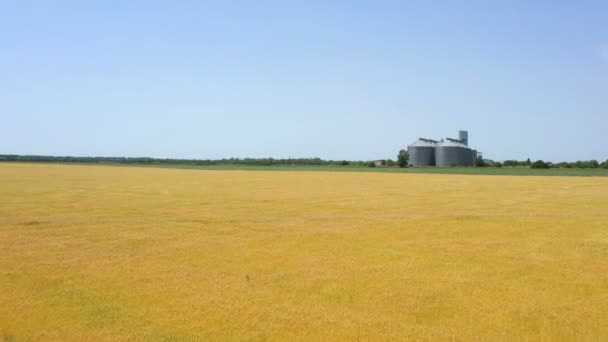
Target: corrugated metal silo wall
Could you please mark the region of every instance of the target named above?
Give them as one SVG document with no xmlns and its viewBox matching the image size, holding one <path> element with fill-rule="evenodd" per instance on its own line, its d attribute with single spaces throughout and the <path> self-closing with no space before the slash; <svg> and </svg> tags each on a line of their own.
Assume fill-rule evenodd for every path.
<svg viewBox="0 0 608 342">
<path fill-rule="evenodd" d="M 408 164 L 415 166 L 435 166 L 435 147 L 431 146 L 408 146 L 409 161 Z"/>
<path fill-rule="evenodd" d="M 471 150 L 467 148 L 455 146 L 438 146 L 435 151 L 436 163 L 437 166 L 450 166 L 453 164 L 460 166 L 474 166 L 473 161 L 471 157 Z"/>
</svg>

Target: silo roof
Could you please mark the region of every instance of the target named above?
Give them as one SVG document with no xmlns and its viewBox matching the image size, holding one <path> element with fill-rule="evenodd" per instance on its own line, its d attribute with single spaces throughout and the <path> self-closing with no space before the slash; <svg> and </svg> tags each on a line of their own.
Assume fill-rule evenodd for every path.
<svg viewBox="0 0 608 342">
<path fill-rule="evenodd" d="M 439 143 L 438 146 L 447 147 L 460 147 L 469 149 L 470 148 L 466 145 L 462 143 L 456 141 L 450 140 L 446 140 Z"/>
<path fill-rule="evenodd" d="M 418 147 L 435 147 L 437 144 L 431 141 L 432 140 L 423 139 L 419 139 L 407 146 Z"/>
</svg>

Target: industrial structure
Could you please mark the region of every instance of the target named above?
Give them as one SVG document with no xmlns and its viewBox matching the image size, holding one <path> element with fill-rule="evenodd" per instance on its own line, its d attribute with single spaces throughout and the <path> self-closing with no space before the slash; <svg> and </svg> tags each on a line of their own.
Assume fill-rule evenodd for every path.
<svg viewBox="0 0 608 342">
<path fill-rule="evenodd" d="M 410 166 L 474 166 L 478 153 L 476 150 L 472 149 L 468 146 L 468 131 L 459 131 L 459 139 L 445 138 L 447 139 L 439 141 L 428 139 L 420 138 L 409 146 L 408 144 L 409 162 Z"/>
</svg>

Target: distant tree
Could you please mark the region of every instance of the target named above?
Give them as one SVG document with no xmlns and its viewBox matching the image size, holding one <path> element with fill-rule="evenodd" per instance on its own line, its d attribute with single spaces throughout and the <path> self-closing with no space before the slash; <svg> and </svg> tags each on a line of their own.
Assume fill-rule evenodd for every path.
<svg viewBox="0 0 608 342">
<path fill-rule="evenodd" d="M 349 162 L 345 160 L 344 159 L 341 163 L 341 166 L 348 166 L 349 164 Z"/>
<path fill-rule="evenodd" d="M 608 169 L 608 160 L 607 160 L 601 164 L 601 167 L 605 169 Z"/>
<path fill-rule="evenodd" d="M 479 156 L 478 156 L 475 161 L 475 166 L 478 167 L 485 167 L 486 165 L 485 161 L 484 161 L 483 157 Z"/>
<path fill-rule="evenodd" d="M 396 162 L 390 159 L 387 159 L 386 161 L 386 165 L 390 167 L 393 166 L 397 165 L 396 164 Z"/>
<path fill-rule="evenodd" d="M 376 165 L 374 161 L 369 161 L 371 162 L 368 162 L 367 166 L 370 167 L 376 167 Z"/>
<path fill-rule="evenodd" d="M 536 169 L 549 169 L 551 166 L 547 163 L 541 160 L 538 160 L 531 164 L 531 168 Z"/>
<path fill-rule="evenodd" d="M 397 159 L 397 162 L 400 168 L 403 168 L 408 166 L 409 157 L 409 153 L 404 149 L 403 149 L 399 151 Z"/>
<path fill-rule="evenodd" d="M 572 163 L 574 167 L 579 168 L 597 168 L 601 166 L 597 160 L 590 160 L 588 161 L 577 161 L 574 163 Z"/>
<path fill-rule="evenodd" d="M 526 166 L 531 166 L 532 163 L 531 162 L 530 158 L 527 158 L 526 162 L 525 163 Z"/>
<path fill-rule="evenodd" d="M 495 167 L 500 168 L 504 165 L 500 162 L 496 162 L 495 165 Z"/>
</svg>

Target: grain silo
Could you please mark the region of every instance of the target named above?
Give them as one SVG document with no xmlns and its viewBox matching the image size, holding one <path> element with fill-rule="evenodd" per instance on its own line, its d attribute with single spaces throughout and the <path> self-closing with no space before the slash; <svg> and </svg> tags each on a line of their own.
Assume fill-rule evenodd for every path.
<svg viewBox="0 0 608 342">
<path fill-rule="evenodd" d="M 437 145 L 437 141 L 429 139 L 418 138 L 418 140 L 411 144 L 407 146 L 409 157 L 409 164 L 412 166 L 435 166 L 435 150 Z"/>
<path fill-rule="evenodd" d="M 473 151 L 460 140 L 452 139 L 448 139 L 437 144 L 435 151 L 436 166 L 474 166 L 473 155 Z"/>
</svg>

